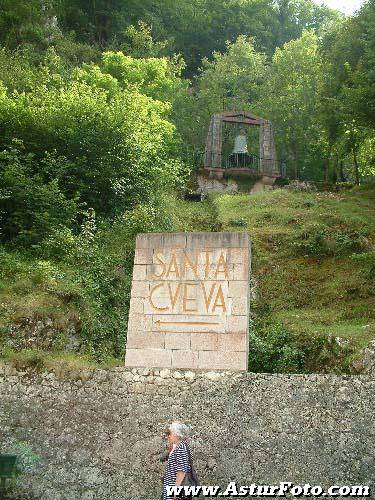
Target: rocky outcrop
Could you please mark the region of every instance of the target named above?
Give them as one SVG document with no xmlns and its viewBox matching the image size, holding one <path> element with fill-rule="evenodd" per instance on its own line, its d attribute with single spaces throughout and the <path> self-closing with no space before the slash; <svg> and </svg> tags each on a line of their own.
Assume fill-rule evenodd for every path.
<svg viewBox="0 0 375 500">
<path fill-rule="evenodd" d="M 80 324 L 74 320 L 68 320 L 62 325 L 57 324 L 54 318 L 46 317 L 33 316 L 25 317 L 13 324 L 9 326 L 9 332 L 7 336 L 7 344 L 11 347 L 17 350 L 24 349 L 29 349 L 46 350 L 57 349 L 69 351 L 75 351 L 79 349 L 81 343 L 79 338 Z"/>
<path fill-rule="evenodd" d="M 375 340 L 373 340 L 362 352 L 360 356 L 353 362 L 353 367 L 355 372 L 359 373 L 370 374 L 375 374 Z"/>
</svg>

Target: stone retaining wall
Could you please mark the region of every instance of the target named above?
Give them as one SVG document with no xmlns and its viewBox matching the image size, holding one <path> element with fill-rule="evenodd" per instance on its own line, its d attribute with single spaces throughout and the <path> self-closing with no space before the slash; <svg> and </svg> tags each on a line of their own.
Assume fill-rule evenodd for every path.
<svg viewBox="0 0 375 500">
<path fill-rule="evenodd" d="M 171 419 L 182 419 L 193 428 L 192 446 L 201 483 L 225 485 L 232 479 L 242 484 L 274 484 L 289 480 L 296 484 L 367 484 L 374 488 L 374 446 L 375 382 L 371 376 L 341 377 L 330 375 L 269 375 L 233 372 L 199 372 L 162 369 L 139 369 L 84 370 L 68 373 L 17 371 L 8 365 L 0 365 L 0 453 L 22 452 L 29 461 L 26 472 L 19 481 L 18 491 L 31 493 L 28 498 L 47 500 L 109 499 L 114 500 L 159 500 L 163 465 L 159 458 L 164 448 L 163 428 Z"/>
</svg>

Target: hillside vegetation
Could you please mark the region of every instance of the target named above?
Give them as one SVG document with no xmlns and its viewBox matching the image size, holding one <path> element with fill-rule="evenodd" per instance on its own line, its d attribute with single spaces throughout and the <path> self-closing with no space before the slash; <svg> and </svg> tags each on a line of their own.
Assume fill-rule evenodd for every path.
<svg viewBox="0 0 375 500">
<path fill-rule="evenodd" d="M 360 370 L 361 349 L 373 338 L 372 292 L 374 251 L 371 222 L 374 202 L 372 184 L 375 178 L 374 119 L 375 1 L 367 0 L 351 17 L 310 0 L 126 0 L 88 2 L 84 0 L 0 0 L 0 355 L 17 363 L 57 366 L 72 363 L 123 364 L 135 239 L 139 232 L 247 230 L 253 239 L 253 265 L 250 370 L 272 372 L 335 371 L 348 372 Z M 184 202 L 184 195 L 195 185 L 212 114 L 236 110 L 248 111 L 272 122 L 278 159 L 283 167 L 283 183 L 306 181 L 331 188 L 333 193 L 303 192 L 284 189 L 252 196 L 246 194 L 215 196 L 201 203 Z M 238 131 L 234 123 L 223 134 L 223 164 Z M 249 131 L 247 138 L 250 152 L 258 155 L 258 138 Z M 342 186 L 357 188 L 335 194 Z"/>
<path fill-rule="evenodd" d="M 251 196 L 243 195 L 225 195 L 215 199 L 219 220 L 223 231 L 247 230 L 252 238 L 253 274 L 255 281 L 254 297 L 252 304 L 253 330 L 251 336 L 252 349 L 251 367 L 256 370 L 350 371 L 350 365 L 359 353 L 375 336 L 375 317 L 374 284 L 375 262 L 374 243 L 375 189 L 356 189 L 341 193 L 317 192 L 307 193 L 280 189 Z"/>
<path fill-rule="evenodd" d="M 353 361 L 361 355 L 361 351 L 375 336 L 374 275 L 375 271 L 374 242 L 375 188 L 358 188 L 338 193 L 293 191 L 285 188 L 257 194 L 218 195 L 202 203 L 182 201 L 171 195 L 165 198 L 161 215 L 142 209 L 128 219 L 118 219 L 114 225 L 93 229 L 94 222 L 87 221 L 81 237 L 68 236 L 65 241 L 51 239 L 44 250 L 50 257 L 42 259 L 27 253 L 3 250 L 0 291 L 2 340 L 1 349 L 2 356 L 20 364 L 53 365 L 77 363 L 123 364 L 135 234 L 142 230 L 153 231 L 248 231 L 252 240 L 252 285 L 250 352 L 250 370 L 275 372 L 355 372 Z"/>
</svg>

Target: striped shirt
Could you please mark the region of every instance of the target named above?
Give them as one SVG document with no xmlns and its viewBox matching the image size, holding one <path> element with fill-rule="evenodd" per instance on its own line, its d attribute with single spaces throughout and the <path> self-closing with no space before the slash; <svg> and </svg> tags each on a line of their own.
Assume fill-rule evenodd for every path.
<svg viewBox="0 0 375 500">
<path fill-rule="evenodd" d="M 170 454 L 166 464 L 166 466 L 163 484 L 163 491 L 162 500 L 171 500 L 174 498 L 167 495 L 166 486 L 172 486 L 176 485 L 176 480 L 177 472 L 183 472 L 187 473 L 191 472 L 191 469 L 189 461 L 189 453 L 192 458 L 191 451 L 188 442 L 184 440 L 178 444 Z"/>
</svg>

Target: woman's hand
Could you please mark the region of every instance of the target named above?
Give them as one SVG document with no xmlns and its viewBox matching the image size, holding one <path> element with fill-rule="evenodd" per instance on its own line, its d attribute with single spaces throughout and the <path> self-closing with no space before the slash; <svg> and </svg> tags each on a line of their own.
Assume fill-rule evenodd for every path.
<svg viewBox="0 0 375 500">
<path fill-rule="evenodd" d="M 186 474 L 185 472 L 179 471 L 176 476 L 176 486 L 180 486 L 184 479 Z M 177 496 L 173 497 L 173 500 L 180 500 L 179 497 L 175 497 Z"/>
<path fill-rule="evenodd" d="M 183 481 L 185 477 L 186 473 L 181 471 L 178 471 L 176 475 L 176 486 L 180 486 Z"/>
</svg>

